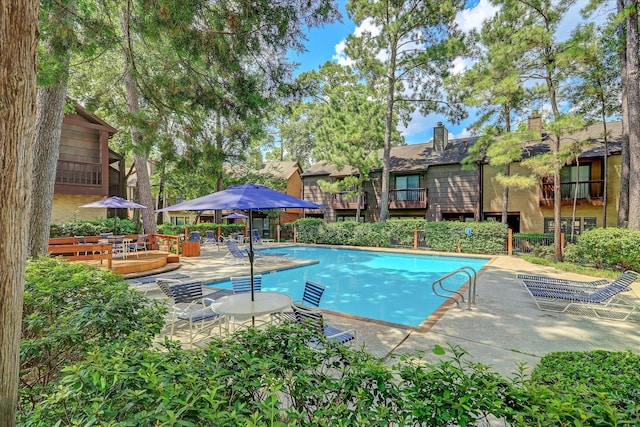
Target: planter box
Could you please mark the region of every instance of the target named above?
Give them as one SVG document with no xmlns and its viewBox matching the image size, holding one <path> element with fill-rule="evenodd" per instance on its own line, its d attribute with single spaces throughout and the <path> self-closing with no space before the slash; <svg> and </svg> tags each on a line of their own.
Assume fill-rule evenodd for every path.
<svg viewBox="0 0 640 427">
<path fill-rule="evenodd" d="M 183 242 L 182 245 L 182 256 L 189 257 L 196 257 L 200 256 L 200 242 Z"/>
</svg>

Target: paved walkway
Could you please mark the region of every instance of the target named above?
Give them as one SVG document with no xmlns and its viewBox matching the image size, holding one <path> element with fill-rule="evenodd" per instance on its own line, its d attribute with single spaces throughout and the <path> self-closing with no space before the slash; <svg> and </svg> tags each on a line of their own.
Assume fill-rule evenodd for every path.
<svg viewBox="0 0 640 427">
<path fill-rule="evenodd" d="M 366 351 L 381 357 L 386 357 L 419 350 L 425 351 L 428 361 L 435 362 L 439 358 L 431 352 L 435 345 L 459 345 L 469 353 L 469 361 L 485 363 L 504 376 L 510 376 L 517 371 L 517 365 L 523 362 L 532 367 L 546 354 L 555 351 L 585 351 L 599 349 L 618 351 L 630 350 L 640 354 L 640 314 L 625 321 L 616 321 L 563 313 L 540 312 L 514 275 L 519 273 L 540 274 L 580 280 L 590 280 L 591 278 L 528 263 L 517 257 L 497 256 L 478 275 L 476 304 L 471 310 L 453 305 L 442 309 L 417 328 L 404 328 L 333 314 L 326 314 L 327 322 L 337 327 L 356 330 L 357 337 L 353 347 L 363 346 Z M 228 278 L 233 275 L 247 275 L 250 266 L 235 263 L 225 256 L 227 250 L 202 249 L 200 257 L 189 258 L 181 257 L 179 272 L 208 281 Z M 298 259 L 274 263 L 257 263 L 255 272 L 292 267 L 302 262 Z M 161 296 L 160 290 L 153 284 L 137 286 L 152 296 Z M 640 295 L 640 281 L 633 284 L 634 295 Z"/>
</svg>

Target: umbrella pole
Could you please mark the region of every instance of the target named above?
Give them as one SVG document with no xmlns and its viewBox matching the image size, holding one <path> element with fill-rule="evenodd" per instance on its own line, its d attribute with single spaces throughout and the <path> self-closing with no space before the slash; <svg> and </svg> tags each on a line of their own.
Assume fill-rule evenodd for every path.
<svg viewBox="0 0 640 427">
<path fill-rule="evenodd" d="M 254 294 L 254 257 L 252 237 L 249 233 L 249 251 L 250 271 L 251 295 L 251 301 L 255 301 Z M 252 215 L 252 210 L 249 210 L 249 219 L 250 231 L 252 228 L 252 224 L 253 220 Z"/>
</svg>

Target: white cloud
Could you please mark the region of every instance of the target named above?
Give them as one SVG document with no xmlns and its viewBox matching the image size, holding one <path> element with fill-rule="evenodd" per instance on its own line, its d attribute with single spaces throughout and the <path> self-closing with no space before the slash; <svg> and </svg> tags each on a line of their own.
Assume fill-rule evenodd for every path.
<svg viewBox="0 0 640 427">
<path fill-rule="evenodd" d="M 381 27 L 374 24 L 373 19 L 367 18 L 357 27 L 355 28 L 354 32 L 355 36 L 360 37 L 363 33 L 368 32 L 374 37 L 381 33 Z"/>
<path fill-rule="evenodd" d="M 481 27 L 486 20 L 493 17 L 498 12 L 499 8 L 491 4 L 489 0 L 480 0 L 478 4 L 474 7 L 469 9 L 465 9 L 457 15 L 456 20 L 455 20 L 461 31 L 467 33 L 473 30 Z"/>
<path fill-rule="evenodd" d="M 332 60 L 336 61 L 339 65 L 344 66 L 352 66 L 354 63 L 354 61 L 346 55 L 345 51 L 346 45 L 346 40 L 342 40 L 342 41 L 338 43 L 335 47 L 335 53 L 332 57 Z"/>
</svg>

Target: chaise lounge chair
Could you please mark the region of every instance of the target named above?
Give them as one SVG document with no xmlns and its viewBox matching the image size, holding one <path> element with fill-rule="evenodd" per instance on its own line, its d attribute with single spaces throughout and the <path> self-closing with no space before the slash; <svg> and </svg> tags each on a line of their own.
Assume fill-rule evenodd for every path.
<svg viewBox="0 0 640 427">
<path fill-rule="evenodd" d="M 600 289 L 603 285 L 607 285 L 615 282 L 628 287 L 640 276 L 640 274 L 634 271 L 628 270 L 613 281 L 604 279 L 587 282 L 560 279 L 556 279 L 544 276 L 517 275 L 524 287 L 533 288 L 537 288 L 548 289 L 567 292 L 592 293 Z"/>
<path fill-rule="evenodd" d="M 538 308 L 543 311 L 566 312 L 572 311 L 578 314 L 587 315 L 614 320 L 625 320 L 636 310 L 637 306 L 634 302 L 620 295 L 620 293 L 630 290 L 629 285 L 634 281 L 629 279 L 633 274 L 626 274 L 591 293 L 581 292 L 569 292 L 552 288 L 536 287 L 525 286 L 526 291 L 530 294 Z M 635 274 L 638 278 L 638 273 L 630 272 Z"/>
</svg>

